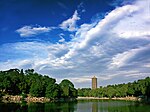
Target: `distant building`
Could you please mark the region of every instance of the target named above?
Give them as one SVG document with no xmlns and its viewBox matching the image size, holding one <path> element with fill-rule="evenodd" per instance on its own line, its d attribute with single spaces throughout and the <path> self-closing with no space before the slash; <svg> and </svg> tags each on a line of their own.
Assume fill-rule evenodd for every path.
<svg viewBox="0 0 150 112">
<path fill-rule="evenodd" d="M 97 87 L 97 78 L 94 76 L 92 79 L 92 89 L 96 89 Z"/>
</svg>

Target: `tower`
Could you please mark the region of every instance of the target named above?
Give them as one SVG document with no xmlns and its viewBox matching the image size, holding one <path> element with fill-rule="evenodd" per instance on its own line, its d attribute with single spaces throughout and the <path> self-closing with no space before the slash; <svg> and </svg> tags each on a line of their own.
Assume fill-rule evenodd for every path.
<svg viewBox="0 0 150 112">
<path fill-rule="evenodd" d="M 96 89 L 97 87 L 97 78 L 94 76 L 92 79 L 92 89 Z"/>
</svg>

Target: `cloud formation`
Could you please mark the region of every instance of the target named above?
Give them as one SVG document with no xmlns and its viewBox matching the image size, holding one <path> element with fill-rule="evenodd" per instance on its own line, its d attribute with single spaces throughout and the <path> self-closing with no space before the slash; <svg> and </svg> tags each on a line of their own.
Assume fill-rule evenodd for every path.
<svg viewBox="0 0 150 112">
<path fill-rule="evenodd" d="M 63 36 L 65 36 L 62 32 L 60 35 L 59 33 L 59 37 L 62 38 L 58 41 L 61 42 L 63 42 L 61 43 L 65 42 L 65 40 Z"/>
<path fill-rule="evenodd" d="M 61 29 L 71 31 L 76 31 L 77 30 L 77 26 L 76 23 L 79 19 L 80 21 L 80 18 L 78 14 L 77 10 L 76 10 L 71 18 L 68 19 L 64 21 L 59 25 Z"/>
<path fill-rule="evenodd" d="M 144 54 L 148 51 L 149 51 L 150 45 L 149 43 L 149 45 L 142 47 L 134 49 L 130 49 L 129 51 L 126 51 L 122 53 L 119 53 L 112 58 L 112 61 L 110 65 L 109 64 L 109 68 L 112 68 L 110 69 L 115 68 L 119 68 L 125 65 L 129 65 L 127 64 L 131 65 L 133 60 L 138 61 L 138 58 L 143 58 L 143 60 L 145 56 L 143 55 L 143 57 L 140 57 L 137 55 Z M 137 61 L 136 64 L 138 63 Z M 148 53 L 147 55 L 149 55 Z M 139 61 L 140 63 L 140 60 Z"/>
<path fill-rule="evenodd" d="M 137 1 L 134 5 L 129 5 L 133 8 L 132 9 L 127 9 L 130 10 L 130 11 L 127 16 L 123 16 L 125 17 L 121 19 L 122 20 L 118 22 L 118 25 L 117 23 L 114 29 L 113 27 L 113 33 L 116 33 L 119 37 L 124 38 L 149 38 L 150 36 L 150 26 L 149 28 L 150 22 L 149 5 L 149 3 L 150 5 L 149 0 L 145 1 L 146 0 L 140 1 L 141 0 Z"/>
<path fill-rule="evenodd" d="M 34 26 L 36 27 L 32 26 L 23 26 L 23 27 L 16 30 L 17 34 L 18 32 L 20 36 L 23 37 L 32 37 L 42 33 L 46 33 L 52 30 L 52 28 L 48 27 Z"/>
<path fill-rule="evenodd" d="M 116 8 L 107 14 L 103 19 L 99 19 L 94 22 L 89 24 L 85 23 L 77 28 L 75 23 L 80 19 L 78 15 L 77 11 L 75 11 L 74 15 L 69 19 L 63 22 L 60 26 L 63 30 L 75 31 L 75 34 L 70 41 L 66 42 L 63 37 L 64 35 L 60 33 L 60 39 L 58 43 L 40 42 L 22 42 L 11 44 L 4 45 L 0 47 L 0 56 L 3 57 L 2 52 L 7 53 L 11 51 L 17 51 L 13 53 L 8 55 L 8 60 L 4 62 L 0 62 L 0 69 L 3 70 L 15 67 L 16 68 L 34 68 L 38 72 L 49 75 L 52 77 L 57 78 L 58 82 L 62 79 L 67 78 L 74 82 L 76 87 L 90 87 L 90 79 L 93 74 L 99 78 L 99 85 L 104 85 L 118 83 L 122 83 L 135 80 L 139 78 L 145 78 L 146 76 L 150 76 L 150 58 L 150 37 L 149 33 L 150 25 L 150 15 L 146 13 L 149 11 L 148 3 L 144 0 L 145 1 L 138 1 L 133 4 L 121 6 Z M 23 33 L 23 35 L 36 35 L 33 33 L 38 31 L 42 33 L 42 31 L 47 32 L 51 30 L 44 27 L 43 31 L 41 27 L 37 28 L 29 27 L 23 29 L 26 29 L 32 30 L 28 33 Z M 12 54 L 22 56 L 22 58 L 18 58 L 15 60 L 11 60 L 11 58 L 14 55 Z M 3 66 L 5 64 L 8 66 Z"/>
<path fill-rule="evenodd" d="M 40 34 L 45 33 L 47 33 L 54 29 L 59 29 L 59 28 L 64 30 L 67 31 L 74 32 L 72 31 L 77 31 L 78 28 L 77 27 L 76 23 L 79 19 L 80 21 L 80 18 L 78 14 L 77 10 L 76 10 L 71 18 L 68 19 L 64 21 L 57 27 L 42 27 L 38 25 L 34 26 L 29 26 L 27 25 L 20 28 L 16 30 L 17 34 L 18 32 L 20 36 L 23 37 L 33 37 Z M 64 41 L 64 38 L 62 39 L 59 41 Z M 61 5 L 63 4 L 59 3 L 57 4 Z M 62 38 L 62 36 L 60 37 Z"/>
</svg>

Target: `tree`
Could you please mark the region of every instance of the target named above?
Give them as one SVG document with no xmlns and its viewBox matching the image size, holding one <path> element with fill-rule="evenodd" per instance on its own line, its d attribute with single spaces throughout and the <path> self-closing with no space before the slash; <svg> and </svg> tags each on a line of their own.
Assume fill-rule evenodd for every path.
<svg viewBox="0 0 150 112">
<path fill-rule="evenodd" d="M 21 70 L 18 69 L 9 69 L 11 70 L 4 71 L 0 71 L 0 92 L 4 93 L 5 94 L 15 95 L 24 94 L 29 94 L 32 96 L 38 97 L 42 97 L 46 96 L 50 98 L 60 98 L 61 96 L 70 97 L 76 97 L 77 95 L 77 91 L 74 87 L 73 83 L 66 79 L 62 81 L 60 85 L 56 84 L 56 80 L 48 76 L 44 76 L 35 72 L 34 73 L 34 69 L 31 69 L 25 70 L 25 74 L 22 68 Z M 60 86 L 61 84 L 61 88 Z M 62 89 L 63 87 L 63 91 Z"/>
<path fill-rule="evenodd" d="M 81 88 L 83 89 L 78 89 L 78 96 L 90 96 L 90 94 L 91 88 Z"/>
<path fill-rule="evenodd" d="M 47 98 L 52 98 L 52 99 L 56 98 L 60 98 L 61 96 L 61 89 L 59 85 L 57 84 L 51 84 L 51 83 L 47 86 L 45 94 Z"/>
<path fill-rule="evenodd" d="M 78 91 L 74 88 L 70 88 L 71 94 L 70 96 L 73 98 L 76 98 L 78 95 Z"/>
<path fill-rule="evenodd" d="M 145 93 L 147 94 L 145 94 L 148 100 L 149 97 L 150 99 L 150 77 L 148 77 L 145 79 L 147 83 L 146 86 L 146 92 Z"/>
<path fill-rule="evenodd" d="M 30 95 L 35 97 L 39 97 L 43 96 L 43 87 L 40 81 L 39 82 L 33 83 L 32 84 L 30 90 Z"/>
<path fill-rule="evenodd" d="M 132 95 L 134 95 L 135 91 L 132 83 L 128 83 L 128 89 L 127 94 L 131 96 Z"/>
<path fill-rule="evenodd" d="M 69 87 L 74 88 L 74 86 L 72 82 L 66 79 L 64 79 L 64 81 L 63 79 L 59 85 L 62 87 L 68 86 Z"/>
<path fill-rule="evenodd" d="M 107 86 L 107 96 L 110 98 L 114 97 L 116 95 L 116 91 L 113 87 L 109 86 L 108 88 Z"/>
<path fill-rule="evenodd" d="M 12 93 L 10 92 L 11 90 L 10 91 L 11 87 L 11 82 L 10 77 L 6 76 L 4 76 L 2 81 L 1 82 L 1 90 L 6 92 L 7 93 Z"/>
<path fill-rule="evenodd" d="M 116 88 L 116 96 L 122 97 L 127 96 L 128 86 L 127 84 L 119 84 Z"/>
<path fill-rule="evenodd" d="M 71 97 L 77 97 L 77 91 L 74 87 L 73 83 L 70 81 L 66 79 L 65 79 L 63 80 L 62 80 L 60 84 L 59 84 L 62 90 L 63 91 L 62 96 L 66 98 Z"/>
</svg>

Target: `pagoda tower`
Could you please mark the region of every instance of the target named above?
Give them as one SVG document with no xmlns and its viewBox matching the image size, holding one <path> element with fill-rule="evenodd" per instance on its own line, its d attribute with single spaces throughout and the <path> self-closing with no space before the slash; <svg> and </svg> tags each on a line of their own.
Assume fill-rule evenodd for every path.
<svg viewBox="0 0 150 112">
<path fill-rule="evenodd" d="M 97 78 L 94 76 L 92 79 L 92 89 L 96 89 L 97 87 Z"/>
</svg>

